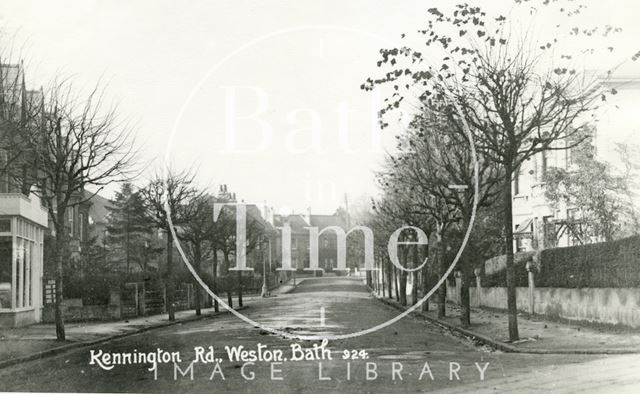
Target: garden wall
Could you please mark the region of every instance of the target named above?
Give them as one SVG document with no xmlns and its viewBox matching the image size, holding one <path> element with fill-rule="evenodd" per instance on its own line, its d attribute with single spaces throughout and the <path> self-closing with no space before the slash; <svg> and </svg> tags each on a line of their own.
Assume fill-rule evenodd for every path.
<svg viewBox="0 0 640 394">
<path fill-rule="evenodd" d="M 533 310 L 530 309 L 530 292 L 528 287 L 517 287 L 517 309 L 522 312 L 542 315 L 551 319 L 561 319 L 570 321 L 594 323 L 612 325 L 621 325 L 634 328 L 640 328 L 640 288 L 584 288 L 580 289 L 560 288 L 533 288 Z M 479 307 L 485 307 L 506 310 L 507 304 L 506 287 L 481 287 L 478 298 L 478 288 L 470 288 L 470 301 L 472 306 Z M 447 288 L 447 296 L 450 301 L 459 303 L 459 294 L 458 287 L 452 285 Z"/>
</svg>

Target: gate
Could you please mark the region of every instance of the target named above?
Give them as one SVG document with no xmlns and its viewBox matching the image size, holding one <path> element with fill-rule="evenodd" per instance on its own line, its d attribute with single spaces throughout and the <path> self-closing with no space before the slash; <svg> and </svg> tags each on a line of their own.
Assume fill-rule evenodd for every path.
<svg viewBox="0 0 640 394">
<path fill-rule="evenodd" d="M 121 314 L 122 318 L 130 318 L 140 316 L 141 312 L 140 298 L 140 293 L 144 286 L 139 286 L 138 283 L 125 283 L 122 290 L 121 301 Z"/>
<path fill-rule="evenodd" d="M 160 314 L 166 312 L 165 303 L 165 294 L 164 289 L 160 287 L 157 287 L 152 289 L 146 290 L 144 294 L 144 315 L 151 315 Z"/>
</svg>

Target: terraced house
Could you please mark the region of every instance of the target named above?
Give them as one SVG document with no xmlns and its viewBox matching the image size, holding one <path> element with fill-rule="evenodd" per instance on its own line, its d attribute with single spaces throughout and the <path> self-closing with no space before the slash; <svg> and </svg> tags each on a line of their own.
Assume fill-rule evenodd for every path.
<svg viewBox="0 0 640 394">
<path fill-rule="evenodd" d="M 0 326 L 20 326 L 41 321 L 43 309 L 54 301 L 55 282 L 47 271 L 45 241 L 47 235 L 56 237 L 46 207 L 39 197 L 33 181 L 33 165 L 24 162 L 24 152 L 19 149 L 23 129 L 37 122 L 38 114 L 44 107 L 44 98 L 41 90 L 27 90 L 23 64 L 5 64 L 0 61 L 0 281 Z M 91 208 L 93 202 L 87 201 L 87 196 L 84 192 L 74 197 L 78 204 L 72 204 L 68 210 L 66 228 L 70 239 L 69 258 L 74 259 L 80 255 L 82 242 L 90 236 Z"/>
<path fill-rule="evenodd" d="M 8 146 L 13 134 L 11 129 L 19 127 L 27 121 L 26 112 L 30 105 L 37 105 L 42 102 L 41 92 L 26 90 L 24 71 L 22 64 L 4 64 L 0 61 L 0 225 L 0 326 L 18 326 L 40 321 L 42 316 L 43 262 L 44 251 L 43 247 L 45 232 L 48 226 L 47 212 L 23 174 L 30 169 L 21 165 L 20 154 Z"/>
</svg>

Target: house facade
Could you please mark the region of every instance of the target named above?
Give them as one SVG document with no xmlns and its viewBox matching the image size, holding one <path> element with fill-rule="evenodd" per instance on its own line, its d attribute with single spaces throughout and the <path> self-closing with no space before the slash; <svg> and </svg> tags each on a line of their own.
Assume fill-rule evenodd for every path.
<svg viewBox="0 0 640 394">
<path fill-rule="evenodd" d="M 317 227 L 320 233 L 318 241 L 318 264 L 320 268 L 326 271 L 331 271 L 337 267 L 337 236 L 335 232 L 330 230 L 322 231 L 329 227 L 337 227 L 342 228 L 346 233 L 347 229 L 346 218 L 338 213 L 330 215 L 313 215 L 309 209 L 306 214 L 274 215 L 274 225 L 279 228 L 289 224 L 291 231 L 291 262 L 292 268 L 300 271 L 310 267 L 310 253 L 309 232 L 308 227 Z M 278 253 L 280 253 L 282 245 L 280 232 L 277 242 Z"/>
<path fill-rule="evenodd" d="M 567 141 L 557 141 L 552 147 L 560 150 L 550 150 L 537 154 L 522 164 L 512 183 L 514 239 L 514 251 L 523 251 L 557 247 L 571 246 L 580 243 L 602 241 L 598 239 L 578 240 L 574 226 L 588 226 L 588 223 L 582 222 L 579 210 L 572 206 L 561 203 L 554 207 L 546 200 L 544 178 L 549 168 L 556 167 L 571 171 L 574 167 L 571 149 L 559 149 L 567 146 Z M 607 90 L 614 89 L 616 95 L 609 95 L 606 102 L 598 110 L 594 144 L 594 150 L 599 160 L 603 160 L 615 166 L 619 165 L 619 157 L 616 151 L 616 142 L 624 142 L 635 144 L 640 130 L 640 119 L 637 115 L 637 109 L 640 104 L 640 70 L 637 65 L 628 65 L 619 69 L 601 82 Z"/>
<path fill-rule="evenodd" d="M 0 327 L 11 327 L 29 324 L 40 321 L 42 316 L 43 298 L 42 294 L 43 284 L 44 235 L 48 225 L 48 215 L 40 199 L 31 191 L 31 186 L 24 183 L 16 174 L 20 174 L 19 157 L 6 146 L 0 144 Z M 22 64 L 4 64 L 0 61 L 0 141 L 6 141 L 9 130 L 24 121 L 23 114 L 28 102 L 36 97 L 38 93 L 26 90 Z"/>
</svg>

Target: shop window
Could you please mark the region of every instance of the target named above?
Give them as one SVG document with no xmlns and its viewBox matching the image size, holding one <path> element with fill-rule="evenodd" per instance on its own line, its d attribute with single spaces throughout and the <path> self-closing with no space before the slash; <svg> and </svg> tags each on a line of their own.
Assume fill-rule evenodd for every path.
<svg viewBox="0 0 640 394">
<path fill-rule="evenodd" d="M 23 241 L 20 237 L 16 239 L 17 244 L 16 249 L 15 263 L 16 271 L 15 269 L 16 285 L 16 296 L 17 294 L 16 303 L 16 307 L 20 309 L 23 305 L 23 283 L 24 277 L 23 272 L 24 268 L 23 264 L 24 260 L 24 256 Z"/>
<path fill-rule="evenodd" d="M 12 237 L 0 237 L 0 309 L 6 309 L 11 308 L 12 290 Z"/>
<path fill-rule="evenodd" d="M 10 233 L 11 231 L 11 219 L 0 219 L 0 233 Z"/>
</svg>

